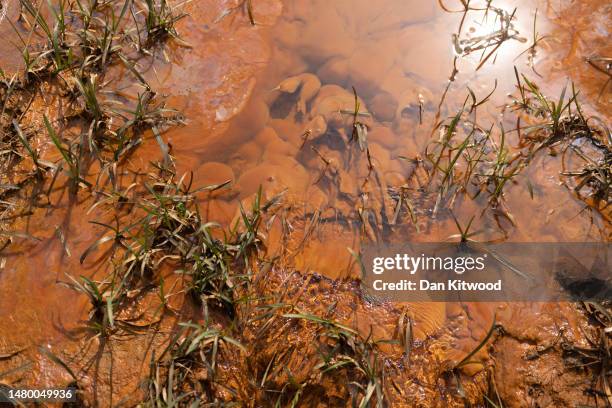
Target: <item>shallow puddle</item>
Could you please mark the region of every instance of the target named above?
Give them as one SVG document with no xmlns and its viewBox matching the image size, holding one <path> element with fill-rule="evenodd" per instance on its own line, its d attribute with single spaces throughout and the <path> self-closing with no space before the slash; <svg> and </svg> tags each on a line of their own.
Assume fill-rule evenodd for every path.
<svg viewBox="0 0 612 408">
<path fill-rule="evenodd" d="M 190 163 L 205 163 L 195 174 L 206 180 L 206 173 L 221 173 L 234 177 L 233 191 L 241 201 L 252 197 L 260 184 L 269 198 L 283 191 L 306 228 L 314 215 L 322 220 L 320 235 L 297 261 L 299 270 L 313 270 L 331 277 L 346 276 L 350 255 L 342 249 L 359 241 L 359 210 L 370 206 L 376 212 L 393 212 L 385 207 L 387 191 L 415 181 L 413 157 L 425 155 L 429 144 L 439 136 L 434 126 L 456 113 L 468 96 L 468 87 L 481 99 L 493 91 L 488 102 L 478 112 L 478 123 L 484 128 L 501 122 L 507 130 L 514 127 L 508 94 L 516 93 L 515 69 L 536 81 L 549 96 L 560 93 L 572 71 L 584 73 L 576 79 L 592 84 L 583 103 L 588 111 L 605 116 L 609 92 L 598 99 L 590 90 L 605 83 L 584 61 L 586 50 L 572 50 L 560 64 L 559 55 L 565 48 L 557 21 L 570 11 L 540 2 L 509 1 L 496 3 L 497 9 L 485 10 L 486 3 L 472 5 L 476 9 L 466 14 L 458 40 L 454 41 L 464 13 L 449 13 L 433 3 L 386 1 L 375 5 L 368 2 L 287 2 L 282 16 L 268 35 L 270 50 L 260 51 L 260 55 L 271 54 L 270 62 L 254 81 L 241 85 L 246 92 L 253 91 L 242 112 L 230 121 L 228 130 L 220 135 L 193 140 L 193 126 L 170 133 L 189 141 Z M 506 239 L 517 241 L 565 241 L 599 239 L 603 224 L 596 214 L 593 229 L 580 201 L 568 199 L 568 190 L 558 185 L 559 159 L 542 156 L 504 194 L 514 223 L 497 223 L 490 215 L 478 220 L 476 229 L 501 230 Z M 455 224 L 447 217 L 432 218 L 435 196 L 414 190 L 421 233 L 393 227 L 403 239 L 442 240 L 455 232 Z M 354 102 L 352 87 L 356 89 L 368 129 L 368 145 L 378 180 L 370 180 L 365 154 L 349 142 Z M 482 200 L 466 201 L 452 208 L 458 219 L 466 221 L 487 205 Z M 502 20 L 512 15 L 509 39 L 481 50 L 482 38 L 503 29 Z M 220 206 L 228 218 L 237 211 L 234 196 Z M 224 123 L 231 114 L 223 105 L 215 109 L 215 121 Z M 176 148 L 180 156 L 189 156 L 183 143 Z M 517 133 L 509 133 L 510 145 L 517 144 Z M 530 48 L 534 38 L 543 37 L 532 52 Z M 455 65 L 458 71 L 444 94 Z M 448 10 L 460 10 L 459 5 L 449 3 Z M 590 9 L 597 15 L 606 4 Z M 532 199 L 527 184 L 536 186 Z M 337 254 L 345 252 L 345 260 L 337 260 Z M 214 100 L 204 98 L 202 103 L 214 104 Z M 363 193 L 368 194 L 368 202 L 363 204 Z M 588 26 L 598 33 L 603 28 Z M 228 168 L 210 162 L 223 162 Z M 584 70 L 592 75 L 586 80 Z"/>
<path fill-rule="evenodd" d="M 439 136 L 439 125 L 455 115 L 470 97 L 468 87 L 478 100 L 490 97 L 473 115 L 479 126 L 508 130 L 508 146 L 517 146 L 519 137 L 508 94 L 517 95 L 515 69 L 537 83 L 546 95 L 556 99 L 570 78 L 578 85 L 584 110 L 609 124 L 610 87 L 605 74 L 585 61 L 586 57 L 609 56 L 611 6 L 608 1 L 558 2 L 514 0 L 470 2 L 472 9 L 464 15 L 460 2 L 336 0 L 297 0 L 284 2 L 253 0 L 255 27 L 245 23 L 242 2 L 204 0 L 186 5 L 189 15 L 177 27 L 188 47 L 172 45 L 165 53 L 142 62 L 150 65 L 145 77 L 186 117 L 186 125 L 170 129 L 164 136 L 177 160 L 178 172 L 193 171 L 194 183 L 201 186 L 233 181 L 226 190 L 210 194 L 200 207 L 206 218 L 228 226 L 239 216 L 239 205 L 249 206 L 261 187 L 266 199 L 281 195 L 285 211 L 266 225 L 267 258 L 283 254 L 285 266 L 305 274 L 314 273 L 330 279 L 358 278 L 358 270 L 349 251 L 368 241 L 443 241 L 458 231 L 448 209 L 437 210 L 437 196 L 428 189 L 428 175 L 415 159 L 424 159 Z M 38 211 L 19 227 L 40 240 L 23 242 L 0 254 L 8 261 L 0 271 L 0 353 L 29 348 L 10 368 L 36 358 L 38 345 L 70 354 L 91 345 L 78 332 L 87 314 L 87 300 L 57 282 L 66 280 L 63 274 L 101 276 L 109 266 L 100 253 L 80 265 L 79 256 L 106 231 L 87 222 L 109 215 L 88 209 L 95 203 L 90 197 L 75 201 L 58 191 L 56 207 Z M 474 229 L 484 231 L 480 238 L 527 242 L 609 241 L 610 219 L 595 211 L 584 211 L 586 205 L 559 179 L 562 163 L 554 154 L 542 154 L 504 190 L 504 210 L 490 211 L 485 197 L 456 199 L 452 207 L 453 216 L 464 226 L 474 216 Z M 560 326 L 575 337 L 584 323 L 572 305 L 422 304 L 394 305 L 410 312 L 414 319 L 416 340 L 427 343 L 439 361 L 459 361 L 485 336 L 495 315 L 511 335 L 499 357 L 502 365 L 520 362 L 526 372 L 533 369 L 511 350 L 553 340 Z M 107 402 L 109 394 L 129 396 L 147 368 L 151 348 L 160 347 L 165 337 L 147 332 L 145 343 L 132 339 L 121 345 L 100 345 L 84 354 L 93 361 L 71 360 L 82 367 L 98 360 L 96 371 L 85 376 L 89 385 L 101 383 L 96 399 Z M 353 315 L 345 313 L 365 333 L 375 317 L 386 321 L 373 331 L 381 339 L 393 332 L 393 320 L 383 307 L 370 314 L 364 305 Z M 160 153 L 155 140 L 148 140 L 129 161 L 130 170 L 143 169 Z M 408 188 L 415 212 L 394 223 L 397 190 Z M 63 370 L 36 362 L 36 384 L 52 386 Z M 12 40 L 0 42 L 1 66 L 8 71 L 19 65 Z M 8 1 L 0 10 L 0 35 L 15 38 L 3 15 L 12 22 L 18 16 L 16 5 Z M 367 150 L 361 148 L 351 133 L 357 117 L 367 129 Z M 167 337 L 174 323 L 195 312 L 181 301 L 176 306 L 184 314 L 166 320 L 161 330 Z M 113 364 L 129 367 L 129 354 L 138 355 L 139 363 L 119 376 L 112 377 Z M 119 69 L 118 79 L 126 91 L 134 84 L 126 70 Z M 502 393 L 511 396 L 517 389 L 504 382 Z M 524 395 L 507 407 L 521 406 L 529 397 Z M 423 356 L 421 370 L 432 372 Z M 58 230 L 68 239 L 62 245 Z M 567 387 L 567 401 L 574 397 Z M 425 387 L 430 393 L 436 383 Z"/>
</svg>

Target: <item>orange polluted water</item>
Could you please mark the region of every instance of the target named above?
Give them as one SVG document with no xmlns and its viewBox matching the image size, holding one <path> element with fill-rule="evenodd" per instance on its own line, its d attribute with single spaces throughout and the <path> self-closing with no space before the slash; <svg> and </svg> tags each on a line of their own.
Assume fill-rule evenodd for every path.
<svg viewBox="0 0 612 408">
<path fill-rule="evenodd" d="M 584 84 L 590 96 L 582 101 L 586 109 L 604 118 L 609 104 L 609 90 L 599 98 L 590 89 L 605 84 L 599 73 L 584 63 L 585 56 L 608 50 L 571 49 L 560 65 L 558 58 L 565 48 L 556 22 L 572 11 L 545 3 L 510 1 L 495 3 L 500 13 L 484 11 L 486 4 L 474 4 L 464 19 L 457 44 L 452 43 L 464 13 L 448 13 L 432 2 L 405 2 L 387 1 L 373 5 L 366 2 L 289 2 L 273 30 L 272 59 L 266 70 L 259 74 L 251 99 L 223 137 L 224 143 L 211 143 L 226 147 L 222 153 L 214 145 L 202 150 L 201 158 L 229 163 L 237 180 L 235 187 L 241 200 L 251 197 L 261 183 L 269 198 L 286 189 L 286 197 L 294 202 L 305 230 L 315 215 L 322 220 L 319 239 L 315 239 L 296 256 L 296 267 L 304 272 L 310 269 L 334 278 L 347 276 L 351 255 L 343 249 L 359 240 L 360 211 L 371 209 L 379 219 L 381 212 L 388 220 L 376 219 L 378 224 L 391 221 L 393 214 L 386 196 L 387 189 L 408 184 L 412 189 L 420 232 L 394 229 L 404 239 L 440 241 L 457 231 L 451 217 L 434 217 L 435 196 L 419 190 L 429 181 L 409 159 L 423 155 L 438 135 L 433 126 L 455 114 L 468 95 L 467 87 L 480 99 L 494 91 L 478 112 L 477 121 L 483 127 L 503 125 L 508 130 L 516 126 L 507 95 L 516 92 L 515 66 L 552 96 L 561 92 L 571 72 L 580 69 L 579 81 L 591 73 L 590 85 Z M 526 176 L 509 186 L 504 195 L 511 217 L 498 226 L 490 213 L 478 219 L 474 228 L 492 230 L 490 238 L 504 237 L 513 241 L 541 242 L 597 240 L 606 235 L 607 223 L 596 216 L 580 215 L 584 203 L 572 199 L 558 183 L 559 159 L 544 156 L 531 165 Z M 355 104 L 352 87 L 356 90 L 363 119 L 368 128 L 368 146 L 376 176 L 374 181 L 366 155 L 349 142 Z M 478 47 L 480 38 L 499 30 L 502 13 L 513 16 L 511 38 L 483 50 L 474 50 L 456 58 L 456 48 Z M 483 200 L 467 200 L 453 207 L 456 217 L 464 223 L 487 206 Z M 517 144 L 517 133 L 507 133 L 512 145 Z M 527 183 L 538 186 L 532 199 Z M 578 217 L 585 222 L 554 222 Z M 460 5 L 449 3 L 447 9 L 461 11 Z M 534 39 L 539 37 L 534 52 L 529 49 Z M 455 78 L 444 95 L 451 74 Z"/>
<path fill-rule="evenodd" d="M 167 51 L 171 63 L 155 61 L 154 83 L 187 118 L 187 124 L 166 133 L 181 172 L 191 170 L 198 186 L 233 181 L 229 189 L 201 204 L 206 218 L 228 225 L 237 215 L 239 203 L 249 204 L 261 185 L 265 198 L 282 194 L 291 228 L 288 235 L 280 218 L 271 221 L 266 232 L 270 257 L 287 250 L 285 264 L 305 274 L 315 272 L 333 280 L 359 276 L 347 247 L 357 250 L 363 239 L 382 239 L 376 226 L 388 224 L 394 213 L 387 193 L 390 187 L 411 186 L 417 222 L 386 229 L 384 238 L 440 241 L 457 232 L 449 213 L 435 213 L 436 197 L 426 191 L 427 175 L 409 159 L 421 154 L 438 135 L 433 126 L 456 113 L 467 96 L 467 86 L 481 99 L 495 89 L 489 101 L 478 110 L 479 122 L 512 126 L 507 94 L 516 92 L 513 66 L 539 84 L 554 99 L 570 76 L 584 92 L 583 107 L 609 123 L 610 91 L 604 88 L 605 78 L 583 61 L 593 54 L 608 55 L 610 7 L 603 1 L 580 6 L 568 2 L 498 1 L 493 5 L 513 17 L 514 37 L 504 41 L 480 68 L 480 61 L 488 55 L 480 49 L 466 54 L 465 47 L 501 28 L 494 12 L 470 11 L 461 25 L 463 13 L 446 11 L 433 1 L 293 1 L 285 3 L 253 0 L 255 27 L 251 27 L 234 3 L 208 1 L 188 4 L 189 17 L 180 24 L 179 31 L 192 48 L 172 47 Z M 63 373 L 59 367 L 37 358 L 37 346 L 74 353 L 92 345 L 77 333 L 87 313 L 86 300 L 55 282 L 65 273 L 93 276 L 105 267 L 93 261 L 80 265 L 77 258 L 104 230 L 86 223 L 101 215 L 87 212 L 92 200 L 76 205 L 63 196 L 54 210 L 36 212 L 23 228 L 42 241 L 17 245 L 2 255 L 8 261 L 0 273 L 0 351 L 28 348 L 16 364 L 34 360 L 32 384 L 52 386 Z M 485 337 L 495 315 L 509 334 L 495 350 L 499 391 L 504 396 L 516 395 L 505 406 L 524 406 L 532 397 L 523 377 L 545 390 L 555 389 L 561 395 L 547 406 L 560 406 L 583 397 L 568 385 L 576 378 L 550 379 L 543 374 L 551 368 L 562 370 L 562 360 L 556 355 L 531 363 L 521 357 L 535 344 L 554 343 L 560 329 L 579 342 L 584 321 L 572 305 L 522 304 L 422 304 L 398 305 L 414 318 L 414 336 L 431 350 L 432 357 L 447 365 L 460 360 Z M 558 182 L 559 160 L 553 156 L 542 156 L 531 165 L 527 175 L 536 192 L 532 198 L 524 178 L 506 190 L 504 198 L 512 219 L 485 212 L 483 200 L 460 200 L 452 210 L 463 224 L 476 214 L 475 229 L 485 229 L 488 237 L 531 242 L 608 240 L 609 222 L 595 213 L 583 212 L 584 203 Z M 102 356 L 99 366 L 85 376 L 85 386 L 100 387 L 94 398 L 109 403 L 111 393 L 122 398 L 133 392 L 147 371 L 151 351 L 165 340 L 149 333 L 146 342 L 136 339 L 107 346 L 93 344 Z M 393 311 L 382 309 L 369 313 L 364 305 L 354 322 L 362 333 L 370 329 L 379 338 L 392 335 Z M 356 101 L 351 87 L 358 93 L 359 117 L 368 128 L 369 157 L 350 139 Z M 144 168 L 151 158 L 159 155 L 157 144 L 148 141 L 132 159 L 133 168 Z M 73 256 L 67 257 L 54 231 L 61 226 Z M 536 32 L 545 37 L 530 55 L 536 9 Z M 467 375 L 482 372 L 483 365 L 467 365 Z M 161 332 L 168 334 L 176 320 L 167 318 Z M 450 11 L 461 11 L 461 2 L 445 2 Z M 437 385 L 426 384 L 423 402 Z M 484 348 L 477 357 L 486 363 L 489 353 Z M 576 23 L 568 16 L 585 16 Z M 138 364 L 127 363 L 137 354 Z M 419 370 L 429 371 L 424 360 Z M 444 93 L 451 75 L 454 80 Z"/>
</svg>

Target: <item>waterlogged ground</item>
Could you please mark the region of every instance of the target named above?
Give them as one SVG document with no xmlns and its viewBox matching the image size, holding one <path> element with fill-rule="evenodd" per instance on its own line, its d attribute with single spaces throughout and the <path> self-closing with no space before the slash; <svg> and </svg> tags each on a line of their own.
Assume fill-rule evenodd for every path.
<svg viewBox="0 0 612 408">
<path fill-rule="evenodd" d="M 292 1 L 252 0 L 254 28 L 239 2 L 201 0 L 185 5 L 188 15 L 176 28 L 189 47 L 169 43 L 164 54 L 150 59 L 146 77 L 186 118 L 185 124 L 163 134 L 177 160 L 178 174 L 192 170 L 195 186 L 232 182 L 226 189 L 207 195 L 199 208 L 206 218 L 228 227 L 239 214 L 239 204 L 250 205 L 261 186 L 264 199 L 281 195 L 284 210 L 265 223 L 266 259 L 281 259 L 261 293 L 290 282 L 291 290 L 283 295 L 315 313 L 329 313 L 362 333 L 378 339 L 397 338 L 398 316 L 410 316 L 415 344 L 411 362 L 393 377 L 392 406 L 463 406 L 462 395 L 479 405 L 488 384 L 495 384 L 505 407 L 593 405 L 590 376 L 579 370 L 569 371 L 556 345 L 563 341 L 587 348 L 592 330 L 582 312 L 573 304 L 448 304 L 440 303 L 380 304 L 365 302 L 353 281 L 360 275 L 348 248 L 358 251 L 362 243 L 404 240 L 441 241 L 458 232 L 448 207 L 463 226 L 474 216 L 473 229 L 484 231 L 476 238 L 524 242 L 610 241 L 610 215 L 572 192 L 572 183 L 558 175 L 563 169 L 559 155 L 542 153 L 504 189 L 503 204 L 492 209 L 486 196 L 472 198 L 459 194 L 442 207 L 422 161 L 440 135 L 439 126 L 459 111 L 472 91 L 478 101 L 488 98 L 470 118 L 481 128 L 506 129 L 508 146 L 518 146 L 517 116 L 509 106 L 517 94 L 515 69 L 539 85 L 544 93 L 556 99 L 570 79 L 576 84 L 584 112 L 609 125 L 611 100 L 609 76 L 585 61 L 585 57 L 610 57 L 609 33 L 612 8 L 607 1 L 558 2 L 516 1 L 472 2 L 466 15 L 460 2 L 398 1 Z M 201 318 L 181 294 L 171 297 L 172 314 L 161 314 L 157 293 L 143 295 L 131 315 L 139 334 L 113 339 L 91 338 L 82 327 L 88 312 L 88 300 L 58 282 L 67 280 L 65 274 L 101 279 L 109 266 L 100 249 L 81 263 L 78 257 L 106 231 L 88 222 L 112 217 L 93 206 L 96 197 L 81 195 L 74 199 L 59 188 L 52 199 L 55 204 L 17 222 L 15 228 L 37 238 L 20 240 L 0 253 L 0 375 L 0 381 L 47 388 L 71 381 L 64 369 L 41 355 L 40 346 L 60 355 L 75 370 L 91 404 L 102 406 L 133 406 L 142 396 L 137 390 L 148 373 L 152 351 L 162 349 L 177 322 Z M 461 360 L 484 339 L 495 318 L 503 326 L 505 334 L 473 357 L 482 363 L 462 366 L 463 386 L 440 374 Z M 161 157 L 154 139 L 146 141 L 124 166 L 131 171 L 146 171 L 148 161 Z M 6 21 L 0 23 L 0 34 L 12 40 L 0 43 L 1 67 L 10 72 L 19 62 L 11 45 L 18 42 Z M 261 365 L 280 348 L 273 333 L 258 341 Z M 367 127 L 367 152 L 359 148 L 349 132 L 356 117 Z M 512 23 L 503 41 L 478 50 L 483 38 L 503 28 L 504 17 Z M 396 214 L 397 191 L 408 190 L 411 207 Z M 128 91 L 134 84 L 126 69 L 116 69 L 116 80 Z M 313 333 L 307 327 L 287 341 L 305 345 Z M 286 363 L 301 368 L 317 355 L 313 351 Z M 166 274 L 167 288 L 181 288 L 178 280 L 170 268 Z M 18 19 L 16 3 L 5 4 L 8 22 Z M 387 345 L 384 352 L 401 358 L 401 347 Z M 330 385 L 317 393 L 333 395 Z M 359 99 L 357 117 L 353 88 Z"/>
</svg>

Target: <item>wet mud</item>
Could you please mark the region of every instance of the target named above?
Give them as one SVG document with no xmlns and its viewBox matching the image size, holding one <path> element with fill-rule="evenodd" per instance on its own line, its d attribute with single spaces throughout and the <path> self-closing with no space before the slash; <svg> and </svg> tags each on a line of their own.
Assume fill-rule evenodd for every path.
<svg viewBox="0 0 612 408">
<path fill-rule="evenodd" d="M 263 300 L 242 314 L 274 304 L 290 304 L 300 312 L 324 317 L 352 328 L 359 337 L 379 342 L 386 372 L 385 398 L 390 406 L 427 407 L 492 406 L 482 396 L 499 396 L 504 407 L 593 405 L 591 372 L 568 368 L 567 356 L 579 349 L 590 349 L 597 333 L 584 308 L 576 304 L 518 303 L 380 303 L 364 296 L 358 284 L 359 269 L 348 247 L 357 253 L 363 241 L 443 241 L 456 232 L 454 217 L 466 223 L 476 214 L 475 229 L 486 231 L 481 238 L 522 242 L 610 241 L 610 213 L 585 210 L 585 204 L 558 175 L 563 165 L 555 154 L 540 155 L 504 192 L 504 209 L 489 210 L 485 199 L 458 199 L 451 212 L 437 209 L 437 195 L 428 189 L 430 174 L 423 161 L 439 132 L 439 125 L 460 110 L 470 88 L 480 99 L 495 90 L 478 111 L 478 122 L 501 123 L 510 130 L 517 124 L 508 95 L 517 93 L 514 66 L 554 98 L 571 78 L 580 90 L 583 110 L 609 124 L 610 93 L 609 70 L 599 57 L 609 57 L 610 5 L 603 1 L 565 2 L 499 1 L 494 6 L 514 15 L 515 37 L 505 40 L 481 67 L 487 49 L 466 53 L 465 45 L 478 46 L 479 37 L 499 29 L 500 19 L 480 11 L 470 12 L 462 23 L 461 2 L 394 1 L 252 1 L 253 27 L 241 3 L 209 0 L 187 4 L 177 28 L 188 47 L 169 44 L 163 57 L 152 58 L 145 76 L 185 118 L 185 123 L 163 133 L 177 164 L 177 175 L 190 171 L 197 187 L 231 182 L 226 188 L 203 195 L 198 205 L 203 218 L 230 228 L 240 217 L 240 205 L 248 209 L 261 190 L 262 200 L 281 198 L 283 208 L 265 222 L 263 259 L 277 262 L 273 268 L 260 268 L 253 289 Z M 102 246 L 83 262 L 78 258 L 107 231 L 89 220 L 111 222 L 114 215 L 93 206 L 99 198 L 85 193 L 72 197 L 59 187 L 52 195 L 52 205 L 16 222 L 12 228 L 37 238 L 18 240 L 0 253 L 0 358 L 2 382 L 42 388 L 73 381 L 66 370 L 46 357 L 41 348 L 54 352 L 73 368 L 91 406 L 134 406 L 144 398 L 143 384 L 151 369 L 150 360 L 168 346 L 179 322 L 204 320 L 197 304 L 181 294 L 182 280 L 168 267 L 162 285 L 174 294 L 166 311 L 155 291 L 134 294 L 134 308 L 121 317 L 135 325 L 128 335 L 107 338 L 93 337 L 83 327 L 88 319 L 88 299 L 68 288 L 66 274 L 102 280 L 112 267 Z M 214 389 L 216 401 L 241 401 L 248 406 L 275 406 L 276 396 L 253 385 L 272 361 L 289 369 L 270 376 L 268 388 L 282 391 L 284 382 L 302 384 L 300 406 L 345 406 L 353 396 L 335 377 L 314 378 L 323 341 L 319 327 L 308 321 L 289 322 L 278 317 L 253 321 L 243 327 L 241 342 L 249 345 L 249 353 L 224 350 L 219 381 L 243 394 Z M 161 158 L 155 138 L 147 138 L 124 166 L 123 185 L 131 183 L 130 173 L 146 172 L 150 160 Z M 17 10 L 9 1 L 0 10 L 0 34 L 15 38 L 2 16 L 15 21 Z M 1 66 L 7 71 L 19 64 L 7 42 L 0 43 Z M 493 324 L 499 327 L 489 343 L 458 369 L 454 367 L 484 340 Z M 410 323 L 413 342 L 409 354 L 399 340 L 403 320 Z M 408 190 L 412 210 L 396 214 L 397 195 Z M 128 90 L 134 84 L 120 67 L 116 79 Z M 56 153 L 41 143 L 42 157 L 50 161 Z M 367 151 L 359 142 L 359 129 L 367 131 Z M 541 38 L 532 49 L 534 19 Z M 519 145 L 519 132 L 509 135 L 511 147 Z M 98 170 L 93 166 L 86 176 L 94 180 Z"/>
</svg>

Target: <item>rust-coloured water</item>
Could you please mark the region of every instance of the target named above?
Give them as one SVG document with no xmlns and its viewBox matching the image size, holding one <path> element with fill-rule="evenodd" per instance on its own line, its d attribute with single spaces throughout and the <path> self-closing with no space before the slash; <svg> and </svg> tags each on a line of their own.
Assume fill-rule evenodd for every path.
<svg viewBox="0 0 612 408">
<path fill-rule="evenodd" d="M 520 37 L 503 43 L 498 53 L 478 70 L 480 53 L 459 58 L 458 71 L 438 112 L 438 105 L 453 69 L 453 38 L 463 13 L 448 13 L 431 1 L 299 0 L 291 1 L 253 0 L 257 27 L 251 27 L 241 12 L 229 12 L 240 2 L 203 0 L 188 5 L 190 17 L 180 22 L 179 31 L 192 48 L 172 47 L 169 51 L 170 64 L 157 60 L 148 76 L 157 90 L 169 95 L 169 104 L 185 113 L 187 124 L 166 133 L 181 172 L 193 170 L 197 186 L 233 180 L 230 189 L 203 204 L 203 214 L 227 226 L 236 215 L 239 202 L 250 203 L 261 184 L 266 198 L 282 192 L 294 230 L 288 241 L 290 255 L 287 262 L 303 273 L 315 272 L 333 279 L 356 276 L 347 247 L 357 248 L 365 234 L 357 225 L 359 210 L 364 206 L 383 212 L 385 187 L 419 182 L 410 164 L 401 158 L 421 154 L 431 139 L 434 122 L 453 114 L 466 97 L 466 85 L 482 98 L 498 83 L 492 98 L 478 113 L 483 121 L 504 121 L 503 105 L 509 102 L 507 94 L 515 91 L 514 67 L 539 83 L 548 95 L 556 96 L 570 77 L 584 93 L 585 109 L 609 122 L 610 88 L 601 90 L 606 78 L 583 61 L 588 55 L 610 55 L 609 35 L 611 12 L 609 2 L 592 0 L 582 2 L 498 1 L 495 6 L 511 12 L 516 7 L 516 27 Z M 38 211 L 20 228 L 39 238 L 39 242 L 25 241 L 0 254 L 7 262 L 0 275 L 0 354 L 28 347 L 8 368 L 33 360 L 33 381 L 39 386 L 53 386 L 64 372 L 37 356 L 37 346 L 74 353 L 81 348 L 97 368 L 85 377 L 98 388 L 96 396 L 104 407 L 112 405 L 109 395 L 130 396 L 147 370 L 150 351 L 166 339 L 161 335 L 103 344 L 78 335 L 87 311 L 87 300 L 57 283 L 65 274 L 101 276 L 108 265 L 91 260 L 80 266 L 78 256 L 105 231 L 86 222 L 105 215 L 86 211 L 94 203 L 89 197 L 76 204 L 63 195 L 56 207 Z M 484 337 L 495 313 L 510 335 L 498 356 L 500 367 L 514 367 L 536 377 L 560 362 L 550 357 L 540 369 L 522 360 L 522 353 L 532 344 L 553 341 L 560 328 L 577 339 L 582 321 L 571 305 L 407 304 L 415 320 L 415 336 L 420 340 L 435 338 L 431 346 L 440 360 L 458 361 Z M 605 220 L 581 211 L 585 205 L 558 182 L 559 161 L 553 156 L 542 156 L 531 165 L 528 176 L 537 191 L 532 199 L 524 181 L 510 187 L 504 197 L 516 225 L 504 224 L 509 240 L 541 242 L 598 240 L 610 233 Z M 351 158 L 340 133 L 333 142 L 322 137 L 303 140 L 307 129 L 315 136 L 319 127 L 338 128 L 353 117 L 336 112 L 354 109 L 352 86 L 361 98 L 361 110 L 370 112 L 369 146 L 380 183 L 363 185 L 369 172 L 365 156 L 352 146 Z M 430 218 L 434 199 L 423 195 L 418 213 L 422 232 L 401 228 L 395 233 L 406 239 L 439 241 L 456 232 L 454 222 L 447 217 Z M 530 398 L 520 382 L 503 369 L 497 374 L 513 380 L 504 382 L 502 392 L 517 397 L 509 406 L 521 406 Z M 462 31 L 476 37 L 496 27 L 493 19 L 483 20 L 482 12 L 467 16 Z M 157 144 L 150 140 L 131 158 L 130 169 L 145 168 L 149 160 L 159 156 Z M 270 256 L 281 250 L 282 224 L 276 219 L 268 232 Z M 538 33 L 548 36 L 540 42 L 531 67 L 527 53 L 519 55 L 530 46 L 536 8 Z M 550 407 L 580 397 L 565 381 L 538 379 L 567 394 Z M 457 219 L 466 220 L 482 211 L 482 202 L 465 202 L 456 208 Z M 302 97 L 293 98 L 276 89 L 280 83 L 289 88 L 297 81 L 302 85 Z M 476 218 L 476 229 L 499 229 L 491 215 Z M 55 232 L 60 226 L 73 256 L 68 258 Z M 361 315 L 363 330 L 378 323 L 372 319 L 384 312 Z M 3 64 L 15 64 L 10 55 L 3 42 L 0 46 Z M 375 335 L 381 338 L 393 330 L 380 323 Z M 168 333 L 177 317 L 164 320 L 161 332 Z M 460 10 L 460 3 L 447 1 L 446 8 Z M 0 34 L 8 33 L 8 25 L 0 22 Z M 316 230 L 308 230 L 314 218 L 319 221 Z M 368 191 L 368 202 L 364 204 L 361 192 Z M 138 364 L 125 363 L 137 355 Z M 421 100 L 422 119 L 417 111 Z"/>
<path fill-rule="evenodd" d="M 354 246 L 359 234 L 354 225 L 361 202 L 359 192 L 369 191 L 369 205 L 378 211 L 385 201 L 373 183 L 363 188 L 368 172 L 366 160 L 339 141 L 328 135 L 303 141 L 303 132 L 321 127 L 321 119 L 330 129 L 352 121 L 351 115 L 338 115 L 337 110 L 354 111 L 351 87 L 355 87 L 362 101 L 362 110 L 373 113 L 368 137 L 370 152 L 382 185 L 379 190 L 408 183 L 413 165 L 405 159 L 423 153 L 432 136 L 438 105 L 453 69 L 452 33 L 456 32 L 462 13 L 446 13 L 431 1 L 410 3 L 386 1 L 374 6 L 366 2 L 287 2 L 282 16 L 271 32 L 271 60 L 266 69 L 259 74 L 250 101 L 218 140 L 211 138 L 198 147 L 188 144 L 198 155 L 193 161 L 220 161 L 229 165 L 236 180 L 234 189 L 242 200 L 252 197 L 260 183 L 270 198 L 286 188 L 306 226 L 317 209 L 324 221 L 321 236 L 295 257 L 301 271 L 312 270 L 331 277 L 346 277 L 350 256 L 344 247 Z M 454 114 L 466 97 L 468 86 L 482 99 L 497 84 L 496 92 L 478 115 L 483 123 L 510 120 L 509 112 L 499 115 L 516 85 L 513 67 L 535 79 L 548 95 L 558 95 L 572 72 L 579 72 L 576 81 L 590 81 L 592 89 L 585 85 L 589 97 L 584 100 L 588 110 L 604 117 L 609 107 L 609 91 L 598 98 L 594 88 L 606 82 L 584 62 L 584 56 L 609 51 L 604 47 L 587 50 L 582 43 L 575 51 L 566 51 L 562 16 L 573 11 L 543 2 L 506 1 L 495 4 L 511 13 L 516 8 L 518 38 L 503 43 L 496 54 L 477 71 L 481 53 L 473 53 L 458 61 L 458 72 L 441 107 L 440 119 Z M 547 242 L 601 239 L 598 227 L 592 227 L 588 214 L 579 215 L 584 203 L 570 198 L 566 189 L 559 186 L 559 159 L 544 156 L 531 165 L 527 176 L 538 188 L 532 200 L 523 178 L 504 195 L 516 226 L 505 225 L 510 240 Z M 411 239 L 442 240 L 456 231 L 452 220 L 427 220 L 432 198 L 422 197 L 425 234 L 412 234 Z M 496 28 L 495 19 L 476 12 L 466 17 L 463 30 L 474 37 Z M 300 101 L 292 101 L 275 88 L 289 78 L 285 85 L 303 82 L 306 113 L 298 112 Z M 456 208 L 457 218 L 466 220 L 482 209 L 483 203 L 466 203 Z M 533 21 L 537 8 L 536 31 L 541 36 L 549 33 L 539 44 L 532 59 L 525 53 L 533 36 Z M 587 26 L 585 17 L 585 28 L 576 28 L 577 32 L 586 31 L 602 44 L 607 33 L 605 25 Z M 475 229 L 498 229 L 491 217 L 482 217 Z M 610 6 L 593 4 L 591 9 L 602 21 Z M 423 104 L 422 119 L 417 116 L 419 97 Z M 578 216 L 583 222 L 563 222 Z M 323 157 L 334 162 L 330 167 L 325 164 Z M 600 229 L 604 221 L 595 219 Z M 225 116 L 217 110 L 217 117 Z"/>
</svg>

